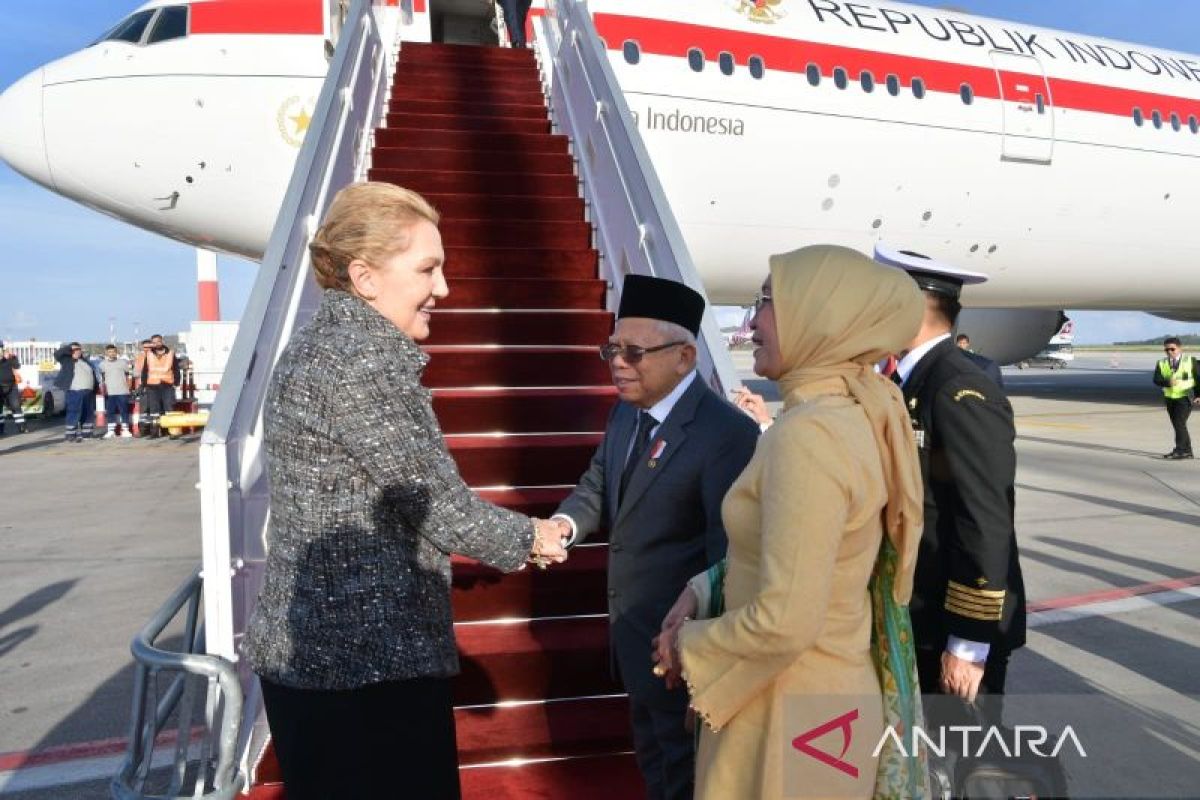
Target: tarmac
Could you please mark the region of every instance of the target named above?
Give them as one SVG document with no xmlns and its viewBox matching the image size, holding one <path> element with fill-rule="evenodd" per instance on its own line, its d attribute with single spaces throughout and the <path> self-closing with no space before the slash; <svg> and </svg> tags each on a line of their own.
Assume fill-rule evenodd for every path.
<svg viewBox="0 0 1200 800">
<path fill-rule="evenodd" d="M 1009 718 L 1036 706 L 1057 706 L 1059 722 L 1072 725 L 1088 752 L 1064 751 L 1074 797 L 1200 797 L 1200 462 L 1161 460 L 1172 444 L 1170 425 L 1150 376 L 1154 353 L 1080 354 L 1067 370 L 1005 368 L 1006 387 L 1016 412 L 1018 437 L 1017 528 L 1029 601 L 1034 608 L 1028 645 L 1014 654 L 1009 671 Z M 129 641 L 171 592 L 198 566 L 200 557 L 197 440 L 61 442 L 61 418 L 34 424 L 30 434 L 0 437 L 0 485 L 5 490 L 0 532 L 0 795 L 24 800 L 104 798 L 128 730 L 132 680 Z M 749 374 L 749 352 L 737 351 L 734 359 L 751 388 L 776 401 L 771 385 Z"/>
</svg>

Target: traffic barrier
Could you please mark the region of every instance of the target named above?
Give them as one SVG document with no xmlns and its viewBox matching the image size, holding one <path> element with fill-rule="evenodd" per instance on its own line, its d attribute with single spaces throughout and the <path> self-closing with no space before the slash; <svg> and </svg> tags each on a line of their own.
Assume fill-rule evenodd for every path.
<svg viewBox="0 0 1200 800">
<path fill-rule="evenodd" d="M 174 411 L 160 416 L 159 421 L 160 428 L 167 430 L 170 436 L 179 436 L 186 428 L 188 433 L 192 433 L 198 428 L 203 428 L 207 423 L 210 414 L 206 411 L 190 413 Z"/>
</svg>

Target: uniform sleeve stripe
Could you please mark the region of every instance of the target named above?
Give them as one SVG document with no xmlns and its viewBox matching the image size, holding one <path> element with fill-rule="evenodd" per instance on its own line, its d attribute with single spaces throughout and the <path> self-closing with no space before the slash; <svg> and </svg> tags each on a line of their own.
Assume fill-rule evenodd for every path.
<svg viewBox="0 0 1200 800">
<path fill-rule="evenodd" d="M 960 592 L 972 596 L 985 597 L 1003 597 L 1007 590 L 988 590 L 971 587 L 952 581 L 948 581 L 948 591 L 953 592 Z"/>
<path fill-rule="evenodd" d="M 1003 603 L 975 603 L 950 596 L 946 596 L 946 603 L 953 603 L 960 607 L 974 610 L 983 613 L 998 613 L 1003 610 Z"/>
<path fill-rule="evenodd" d="M 984 613 L 974 609 L 963 607 L 948 599 L 944 607 L 946 611 L 965 617 L 978 620 L 989 621 L 1000 621 L 1002 617 L 1001 609 L 994 612 Z"/>
<path fill-rule="evenodd" d="M 949 590 L 946 595 L 967 602 L 987 605 L 996 604 L 1001 604 L 1005 601 L 1006 593 L 1002 593 L 997 596 L 981 596 L 968 594 L 958 591 Z"/>
</svg>

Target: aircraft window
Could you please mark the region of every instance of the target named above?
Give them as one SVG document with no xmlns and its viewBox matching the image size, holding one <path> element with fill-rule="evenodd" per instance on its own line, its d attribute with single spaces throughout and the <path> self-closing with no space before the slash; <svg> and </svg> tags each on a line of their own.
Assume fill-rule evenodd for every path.
<svg viewBox="0 0 1200 800">
<path fill-rule="evenodd" d="M 969 105 L 973 103 L 973 89 L 969 83 L 963 83 L 960 87 L 960 96 L 964 105 Z"/>
<path fill-rule="evenodd" d="M 1035 93 L 1035 103 L 1038 114 L 1045 114 L 1046 110 L 1046 106 L 1045 99 L 1042 93 Z"/>
<path fill-rule="evenodd" d="M 720 70 L 724 75 L 729 76 L 733 74 L 735 66 L 734 58 L 731 53 L 723 52 L 718 55 L 718 62 Z"/>
<path fill-rule="evenodd" d="M 1194 134 L 1200 132 L 1200 122 L 1195 115 L 1190 115 L 1188 119 L 1188 124 L 1190 131 Z"/>
<path fill-rule="evenodd" d="M 821 72 L 819 66 L 813 63 L 809 63 L 806 68 L 806 76 L 810 85 L 815 87 L 819 85 L 821 80 Z"/>
<path fill-rule="evenodd" d="M 1170 120 L 1173 130 L 1177 132 L 1181 130 L 1182 125 L 1181 120 L 1178 114 L 1173 111 L 1170 115 Z"/>
<path fill-rule="evenodd" d="M 763 59 L 758 56 L 751 56 L 748 63 L 751 76 L 755 79 L 762 79 L 765 72 L 765 65 Z"/>
<path fill-rule="evenodd" d="M 1152 113 L 1151 118 L 1156 129 L 1161 129 L 1163 124 L 1163 120 L 1161 112 L 1155 109 Z"/>
<path fill-rule="evenodd" d="M 626 40 L 623 45 L 623 53 L 625 61 L 631 65 L 635 65 L 639 63 L 640 59 L 640 48 L 637 42 L 630 40 Z"/>
<path fill-rule="evenodd" d="M 912 79 L 911 88 L 914 97 L 921 100 L 925 95 L 925 85 L 923 79 L 918 77 Z"/>
<path fill-rule="evenodd" d="M 863 70 L 860 74 L 860 84 L 864 92 L 869 93 L 873 92 L 875 85 L 875 80 L 873 74 L 867 70 Z"/>
<path fill-rule="evenodd" d="M 836 67 L 833 71 L 833 76 L 834 82 L 838 89 L 846 89 L 848 85 L 848 73 L 843 67 Z"/>
<path fill-rule="evenodd" d="M 155 8 L 135 13 L 118 24 L 107 33 L 101 40 L 106 41 L 123 41 L 131 43 L 139 43 L 150 20 L 155 12 Z"/>
<path fill-rule="evenodd" d="M 894 74 L 889 74 L 886 78 L 886 84 L 888 93 L 892 96 L 898 96 L 901 88 L 899 78 Z"/>
<path fill-rule="evenodd" d="M 1135 107 L 1132 113 L 1133 119 L 1136 125 L 1139 127 L 1143 126 L 1144 122 L 1144 115 L 1141 109 Z"/>
<path fill-rule="evenodd" d="M 162 8 L 147 39 L 148 44 L 186 37 L 188 30 L 188 6 L 172 6 Z"/>
<path fill-rule="evenodd" d="M 703 70 L 705 61 L 703 52 L 697 48 L 693 48 L 688 51 L 688 62 L 691 69 L 696 72 L 700 72 Z"/>
</svg>

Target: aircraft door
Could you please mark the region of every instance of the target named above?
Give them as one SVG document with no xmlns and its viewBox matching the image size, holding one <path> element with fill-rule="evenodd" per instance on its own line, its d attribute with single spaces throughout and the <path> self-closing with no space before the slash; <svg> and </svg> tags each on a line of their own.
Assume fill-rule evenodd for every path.
<svg viewBox="0 0 1200 800">
<path fill-rule="evenodd" d="M 996 72 L 1002 103 L 1002 159 L 1047 164 L 1052 160 L 1054 138 L 1052 98 L 1042 65 L 1035 56 L 994 50 L 989 53 Z"/>
</svg>

